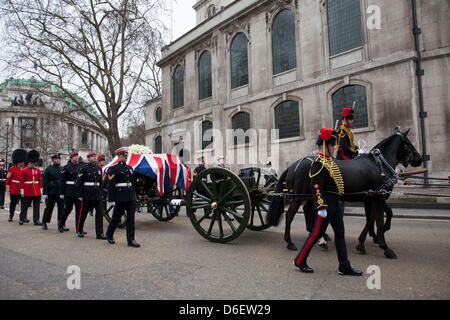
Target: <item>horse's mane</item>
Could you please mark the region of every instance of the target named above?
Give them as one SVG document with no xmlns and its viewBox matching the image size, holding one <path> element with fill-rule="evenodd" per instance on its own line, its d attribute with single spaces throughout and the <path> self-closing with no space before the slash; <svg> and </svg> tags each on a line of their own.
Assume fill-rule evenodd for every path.
<svg viewBox="0 0 450 320">
<path fill-rule="evenodd" d="M 393 140 L 394 139 L 396 135 L 395 134 L 386 138 L 373 147 L 372 150 L 376 149 L 383 150 L 386 145 L 390 144 L 391 140 Z"/>
</svg>

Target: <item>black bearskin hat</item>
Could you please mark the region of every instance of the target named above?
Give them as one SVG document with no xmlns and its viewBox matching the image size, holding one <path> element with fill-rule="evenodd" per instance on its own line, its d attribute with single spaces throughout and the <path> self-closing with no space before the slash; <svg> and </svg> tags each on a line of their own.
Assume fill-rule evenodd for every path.
<svg viewBox="0 0 450 320">
<path fill-rule="evenodd" d="M 15 165 L 20 162 L 26 162 L 27 158 L 27 151 L 23 149 L 15 149 L 12 155 L 12 160 Z"/>
<path fill-rule="evenodd" d="M 27 162 L 36 163 L 39 161 L 40 153 L 38 151 L 34 150 L 30 150 L 27 155 Z"/>
</svg>

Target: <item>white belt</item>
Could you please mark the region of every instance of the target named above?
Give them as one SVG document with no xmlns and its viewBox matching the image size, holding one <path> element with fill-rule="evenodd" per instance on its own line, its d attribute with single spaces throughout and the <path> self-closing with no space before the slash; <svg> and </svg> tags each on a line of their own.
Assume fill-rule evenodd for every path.
<svg viewBox="0 0 450 320">
<path fill-rule="evenodd" d="M 14 180 L 10 180 L 14 183 L 20 183 L 20 181 Z"/>
<path fill-rule="evenodd" d="M 37 184 L 40 182 L 38 181 L 26 181 L 23 183 L 28 184 Z"/>
<path fill-rule="evenodd" d="M 98 186 L 101 184 L 98 182 L 84 182 L 84 186 Z"/>
<path fill-rule="evenodd" d="M 132 185 L 132 183 L 130 182 L 126 182 L 128 183 L 119 183 L 115 184 L 115 187 L 131 187 Z"/>
<path fill-rule="evenodd" d="M 66 184 L 69 185 L 73 185 L 76 183 L 73 181 L 66 181 Z"/>
<path fill-rule="evenodd" d="M 6 179 L 0 179 L 0 181 L 6 181 Z"/>
</svg>

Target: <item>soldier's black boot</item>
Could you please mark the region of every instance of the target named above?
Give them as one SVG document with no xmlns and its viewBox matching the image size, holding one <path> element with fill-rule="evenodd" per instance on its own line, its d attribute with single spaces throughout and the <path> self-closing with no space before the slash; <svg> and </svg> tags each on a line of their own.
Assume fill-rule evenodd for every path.
<svg viewBox="0 0 450 320">
<path fill-rule="evenodd" d="M 97 234 L 96 239 L 105 240 L 107 239 L 105 235 L 103 234 Z"/>
<path fill-rule="evenodd" d="M 362 271 L 357 269 L 354 269 L 350 266 L 348 266 L 343 268 L 339 266 L 338 273 L 341 275 L 361 276 L 363 275 L 363 273 Z"/>
<path fill-rule="evenodd" d="M 301 266 L 298 266 L 301 271 L 305 273 L 313 273 L 314 271 L 313 269 L 308 266 L 305 260 L 303 260 L 300 265 Z"/>
<path fill-rule="evenodd" d="M 84 236 L 83 232 L 77 232 L 78 237 L 83 238 L 81 237 L 85 237 Z"/>
<path fill-rule="evenodd" d="M 133 240 L 127 244 L 129 245 L 127 246 L 136 247 L 140 247 L 140 243 L 139 245 L 135 240 Z"/>
<path fill-rule="evenodd" d="M 112 238 L 107 238 L 108 243 L 111 244 L 115 244 L 115 240 Z"/>
<path fill-rule="evenodd" d="M 12 222 L 13 218 L 14 217 L 10 216 L 9 215 L 8 222 Z"/>
<path fill-rule="evenodd" d="M 47 228 L 48 230 L 47 223 L 43 222 L 42 224 L 42 228 L 43 230 L 47 230 Z"/>
</svg>

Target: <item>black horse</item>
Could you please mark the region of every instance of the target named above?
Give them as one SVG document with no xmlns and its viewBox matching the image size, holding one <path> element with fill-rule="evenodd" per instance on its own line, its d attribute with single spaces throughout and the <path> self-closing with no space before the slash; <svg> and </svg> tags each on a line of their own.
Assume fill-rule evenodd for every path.
<svg viewBox="0 0 450 320">
<path fill-rule="evenodd" d="M 396 258 L 395 254 L 387 245 L 383 234 L 390 228 L 390 219 L 392 215 L 392 211 L 386 202 L 396 181 L 395 168 L 400 162 L 406 167 L 410 164 L 415 167 L 420 166 L 422 162 L 422 158 L 407 137 L 409 130 L 402 134 L 396 127 L 394 134 L 377 144 L 370 153 L 361 155 L 354 159 L 350 160 L 335 161 L 340 169 L 344 182 L 344 194 L 342 201 L 364 203 L 366 218 L 366 224 L 359 238 L 357 249 L 360 253 L 365 254 L 364 242 L 369 231 L 379 245 L 384 251 L 385 256 L 389 258 Z M 311 196 L 309 171 L 314 157 L 307 157 L 293 163 L 281 175 L 275 190 L 275 194 L 282 194 L 284 187 L 291 194 L 289 207 L 286 213 L 286 222 L 284 239 L 288 244 L 288 249 L 297 250 L 290 237 L 290 229 L 293 219 L 301 204 L 306 202 L 303 208 L 308 232 L 312 231 L 315 218 L 315 212 Z M 267 223 L 271 225 L 278 225 L 280 217 L 284 210 L 284 197 L 274 195 L 271 201 L 267 218 Z M 385 209 L 388 215 L 388 220 L 384 224 L 384 213 Z M 373 223 L 376 222 L 377 234 L 373 231 Z M 381 157 L 376 155 L 377 148 L 381 152 Z M 384 157 L 385 163 L 380 159 Z M 380 191 L 373 193 L 367 191 Z"/>
</svg>

